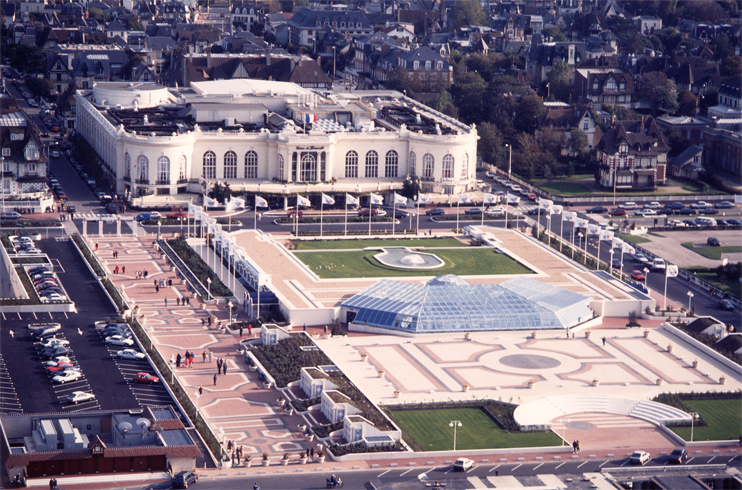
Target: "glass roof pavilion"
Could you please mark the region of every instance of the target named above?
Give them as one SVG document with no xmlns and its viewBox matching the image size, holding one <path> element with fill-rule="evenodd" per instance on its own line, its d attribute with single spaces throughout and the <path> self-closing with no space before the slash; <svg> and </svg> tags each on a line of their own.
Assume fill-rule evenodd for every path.
<svg viewBox="0 0 742 490">
<path fill-rule="evenodd" d="M 472 332 L 477 331 L 510 330 L 565 329 L 593 318 L 593 313 L 589 306 L 593 298 L 528 278 L 519 277 L 500 284 L 472 285 L 458 276 L 446 275 L 434 278 L 424 285 L 391 280 L 381 280 L 345 301 L 342 306 L 350 311 L 357 312 L 353 323 L 409 333 Z"/>
</svg>

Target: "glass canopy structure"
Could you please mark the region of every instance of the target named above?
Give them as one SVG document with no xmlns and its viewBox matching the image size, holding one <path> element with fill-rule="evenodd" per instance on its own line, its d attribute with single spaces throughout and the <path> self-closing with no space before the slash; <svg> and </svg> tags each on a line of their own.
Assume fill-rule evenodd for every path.
<svg viewBox="0 0 742 490">
<path fill-rule="evenodd" d="M 341 304 L 347 311 L 355 313 L 354 323 L 374 327 L 409 333 L 472 332 L 476 331 L 511 330 L 567 329 L 594 317 L 589 305 L 593 300 L 589 297 L 529 278 L 519 277 L 500 284 L 472 285 L 457 276 L 447 275 L 436 277 L 424 285 L 391 280 L 381 280 Z"/>
</svg>

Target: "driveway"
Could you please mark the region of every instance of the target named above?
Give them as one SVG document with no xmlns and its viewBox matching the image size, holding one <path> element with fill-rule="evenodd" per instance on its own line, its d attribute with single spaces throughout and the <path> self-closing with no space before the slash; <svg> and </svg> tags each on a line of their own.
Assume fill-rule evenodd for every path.
<svg viewBox="0 0 742 490">
<path fill-rule="evenodd" d="M 693 231 L 672 231 L 659 234 L 643 235 L 652 241 L 640 244 L 641 247 L 681 267 L 697 266 L 714 267 L 721 265 L 721 260 L 712 260 L 682 246 L 682 243 L 691 242 L 697 246 L 706 246 L 706 239 L 711 236 L 718 238 L 723 246 L 739 245 L 740 232 L 736 230 L 727 230 L 703 231 L 695 230 Z M 722 258 L 728 258 L 730 262 L 739 261 L 742 254 L 724 254 Z"/>
</svg>

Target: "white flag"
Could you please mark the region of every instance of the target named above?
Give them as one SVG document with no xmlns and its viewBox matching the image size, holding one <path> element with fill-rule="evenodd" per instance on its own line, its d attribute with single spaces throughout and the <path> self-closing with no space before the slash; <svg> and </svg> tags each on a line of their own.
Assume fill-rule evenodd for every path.
<svg viewBox="0 0 742 490">
<path fill-rule="evenodd" d="M 472 202 L 471 197 L 467 194 L 459 194 L 458 197 L 458 203 L 463 204 L 470 203 Z"/>
<path fill-rule="evenodd" d="M 407 202 L 407 198 L 396 193 L 394 193 L 394 199 L 396 204 L 406 204 Z"/>
<path fill-rule="evenodd" d="M 490 204 L 492 204 L 498 202 L 498 199 L 496 195 L 488 193 L 484 193 L 484 202 Z"/>
<path fill-rule="evenodd" d="M 297 205 L 300 206 L 309 207 L 311 206 L 311 202 L 306 198 L 298 194 L 297 195 Z"/>
<path fill-rule="evenodd" d="M 346 205 L 359 205 L 359 199 L 349 194 L 346 194 Z"/>
<path fill-rule="evenodd" d="M 204 197 L 204 206 L 207 207 L 214 207 L 218 205 L 218 203 L 215 199 L 208 197 Z"/>
<path fill-rule="evenodd" d="M 423 204 L 431 202 L 431 196 L 427 194 L 419 193 L 417 199 L 419 203 Z"/>
<path fill-rule="evenodd" d="M 244 208 L 246 204 L 245 199 L 240 198 L 236 198 L 232 197 L 230 201 L 231 202 L 234 209 L 239 208 Z"/>
<path fill-rule="evenodd" d="M 575 212 L 564 211 L 562 214 L 562 218 L 567 221 L 571 222 L 575 221 L 577 217 L 577 213 Z"/>
<path fill-rule="evenodd" d="M 561 205 L 553 205 L 550 210 L 551 212 L 551 214 L 556 214 L 561 215 L 563 210 L 563 206 Z"/>
<path fill-rule="evenodd" d="M 667 265 L 666 268 L 666 274 L 668 278 L 671 277 L 677 277 L 679 274 L 679 270 L 677 265 Z"/>
<path fill-rule="evenodd" d="M 322 194 L 322 204 L 327 205 L 334 205 L 335 203 L 335 199 L 328 195 L 324 194 Z"/>
<path fill-rule="evenodd" d="M 267 199 L 266 201 L 264 198 L 257 196 L 255 196 L 255 207 L 268 207 Z"/>
<path fill-rule="evenodd" d="M 600 233 L 600 240 L 603 241 L 612 241 L 614 237 L 614 232 L 609 230 L 602 230 Z"/>
<path fill-rule="evenodd" d="M 587 219 L 581 218 L 576 218 L 574 221 L 576 227 L 583 227 L 581 228 L 587 227 L 589 223 Z"/>
<path fill-rule="evenodd" d="M 371 204 L 380 205 L 384 204 L 383 203 L 383 197 L 379 195 L 371 193 L 370 196 Z"/>
<path fill-rule="evenodd" d="M 539 207 L 542 209 L 548 210 L 553 205 L 553 201 L 545 199 L 539 199 L 538 204 L 539 202 Z"/>
<path fill-rule="evenodd" d="M 636 249 L 630 244 L 626 242 L 622 242 L 622 253 L 634 254 L 636 253 Z"/>
<path fill-rule="evenodd" d="M 588 233 L 594 235 L 599 234 L 600 230 L 600 227 L 597 225 L 592 224 L 588 224 Z"/>
<path fill-rule="evenodd" d="M 195 215 L 195 211 L 194 206 L 192 202 L 189 202 L 188 205 L 187 211 L 187 215 L 190 217 Z"/>
</svg>

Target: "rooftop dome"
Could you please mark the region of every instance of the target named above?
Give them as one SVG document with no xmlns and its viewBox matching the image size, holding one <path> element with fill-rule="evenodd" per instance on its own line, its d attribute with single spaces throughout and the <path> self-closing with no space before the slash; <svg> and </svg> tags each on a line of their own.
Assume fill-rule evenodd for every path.
<svg viewBox="0 0 742 490">
<path fill-rule="evenodd" d="M 455 275 L 448 274 L 444 275 L 438 276 L 430 280 L 430 281 L 426 284 L 430 286 L 439 285 L 460 286 L 469 285 L 467 281 Z"/>
</svg>

